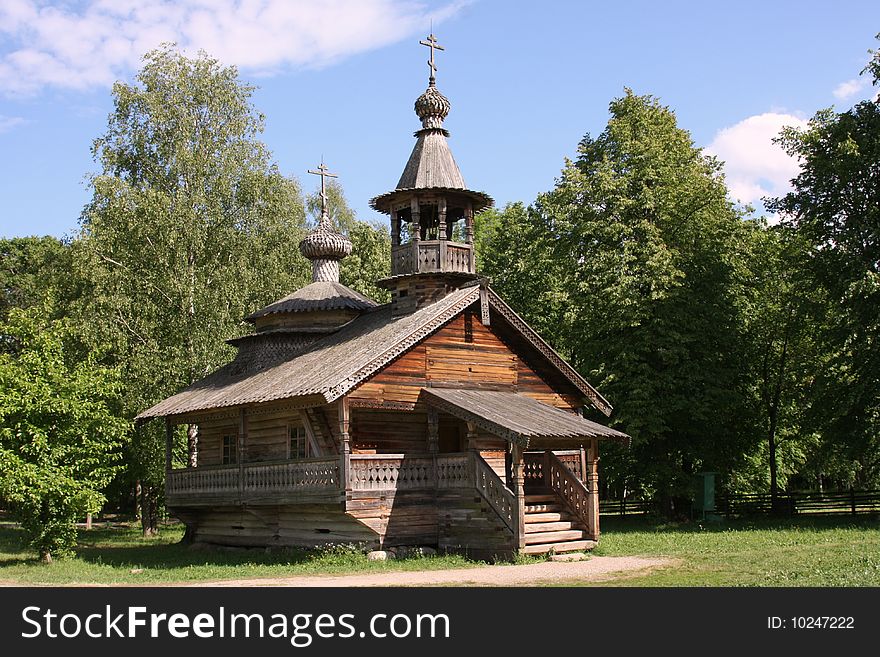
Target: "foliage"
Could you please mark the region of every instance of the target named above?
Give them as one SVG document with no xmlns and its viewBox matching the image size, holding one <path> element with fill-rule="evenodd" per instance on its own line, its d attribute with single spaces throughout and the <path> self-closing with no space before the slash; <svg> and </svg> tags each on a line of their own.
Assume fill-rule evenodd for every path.
<svg viewBox="0 0 880 657">
<path fill-rule="evenodd" d="M 190 60 L 166 46 L 147 54 L 135 84 L 116 83 L 113 88 L 114 106 L 106 133 L 94 142 L 93 153 L 102 170 L 91 179 L 93 195 L 82 216 L 81 246 L 75 265 L 90 291 L 79 312 L 84 325 L 91 326 L 95 343 L 110 342 L 124 369 L 126 417 L 130 417 L 203 376 L 230 358 L 232 351 L 223 341 L 242 332 L 241 318 L 308 281 L 307 264 L 295 248 L 306 226 L 302 199 L 296 183 L 281 176 L 258 137 L 264 121 L 249 102 L 254 88 L 239 82 L 235 68 L 226 68 L 203 53 Z M 130 444 L 128 477 L 142 481 L 153 509 L 164 475 L 162 428 L 147 425 Z"/>
<path fill-rule="evenodd" d="M 802 170 L 792 182 L 794 191 L 767 204 L 769 208 L 782 214 L 784 221 L 807 245 L 799 264 L 810 285 L 826 296 L 828 304 L 813 315 L 817 341 L 826 356 L 821 368 L 815 370 L 810 419 L 813 427 L 824 435 L 822 458 L 826 472 L 851 484 L 870 486 L 880 482 L 880 187 L 875 183 L 880 177 L 880 105 L 865 100 L 842 114 L 825 109 L 814 116 L 805 130 L 785 129 L 779 141 L 788 153 L 799 158 Z M 875 75 L 875 85 L 880 68 L 880 53 L 873 52 L 873 58 L 866 69 Z"/>
<path fill-rule="evenodd" d="M 742 286 L 748 275 L 747 228 L 728 199 L 718 164 L 694 146 L 688 133 L 677 126 L 673 112 L 651 97 L 627 93 L 610 104 L 611 119 L 599 137 L 586 136 L 580 143 L 576 161 L 568 161 L 554 190 L 540 196 L 532 209 L 512 206 L 483 224 L 490 236 L 480 235 L 481 263 L 498 288 L 530 322 L 547 324 L 554 345 L 619 408 L 611 420 L 633 437 L 633 449 L 603 460 L 605 471 L 628 472 L 669 509 L 672 498 L 689 496 L 692 474 L 703 469 L 726 471 L 735 465 L 755 442 L 744 361 Z M 544 293 L 537 292 L 524 280 L 533 273 Z M 549 300 L 549 313 L 541 312 Z"/>
<path fill-rule="evenodd" d="M 50 236 L 4 239 L 0 240 L 0 318 L 5 318 L 11 308 L 28 308 L 34 306 L 43 306 L 51 301 L 55 307 L 51 310 L 54 317 L 60 316 L 64 312 L 63 303 L 71 293 L 70 288 L 71 249 L 60 240 Z"/>
<path fill-rule="evenodd" d="M 337 229 L 348 236 L 352 243 L 352 253 L 340 263 L 340 282 L 349 287 L 380 303 L 384 303 L 390 300 L 390 292 L 376 285 L 376 281 L 389 276 L 391 243 L 389 230 L 386 224 L 370 223 L 358 220 L 346 200 L 341 185 L 335 181 L 329 181 L 326 186 L 328 212 Z M 306 200 L 307 210 L 316 218 L 320 217 L 321 211 L 320 192 L 308 196 Z"/>
<path fill-rule="evenodd" d="M 812 403 L 811 386 L 814 372 L 821 367 L 822 356 L 815 339 L 815 316 L 825 308 L 825 297 L 805 279 L 799 268 L 805 246 L 799 235 L 783 226 L 769 226 L 763 220 L 750 222 L 753 229 L 743 234 L 750 239 L 750 277 L 743 294 L 747 360 L 755 410 L 760 426 L 756 428 L 766 437 L 756 452 L 748 453 L 739 468 L 726 479 L 729 491 L 769 491 L 773 494 L 788 487 L 793 478 L 807 474 L 809 462 L 817 449 L 819 437 L 806 420 Z"/>
<path fill-rule="evenodd" d="M 100 509 L 104 499 L 101 491 L 110 481 L 119 466 L 119 451 L 129 424 L 117 416 L 121 388 L 118 370 L 102 366 L 94 354 L 86 351 L 67 321 L 47 319 L 40 307 L 29 310 L 12 309 L 0 331 L 0 497 L 21 523 L 33 547 L 48 561 L 52 556 L 69 553 L 76 540 L 75 520 Z"/>
<path fill-rule="evenodd" d="M 556 347 L 561 347 L 559 339 L 568 297 L 563 282 L 565 269 L 554 250 L 554 235 L 533 207 L 526 207 L 521 202 L 506 205 L 503 210 L 489 209 L 475 215 L 474 238 L 478 272 L 490 277 L 493 288 L 502 293 L 545 339 Z"/>
</svg>

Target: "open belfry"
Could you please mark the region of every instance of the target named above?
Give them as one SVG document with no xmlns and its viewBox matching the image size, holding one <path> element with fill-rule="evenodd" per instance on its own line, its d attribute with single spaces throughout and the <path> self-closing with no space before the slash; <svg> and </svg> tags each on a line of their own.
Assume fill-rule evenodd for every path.
<svg viewBox="0 0 880 657">
<path fill-rule="evenodd" d="M 468 188 L 450 150 L 444 123 L 452 105 L 436 86 L 434 52 L 442 48 L 431 34 L 422 44 L 431 49 L 429 86 L 414 104 L 422 129 L 395 189 L 371 200 L 372 208 L 391 217 L 391 272 L 377 283 L 391 291 L 391 303 L 380 305 L 339 282 L 339 262 L 351 253 L 352 242 L 335 230 L 327 209 L 325 178 L 332 175 L 323 164 L 314 173 L 322 178 L 322 217 L 300 244 L 300 251 L 312 264 L 312 283 L 247 316 L 254 333 L 229 341 L 238 349 L 235 360 L 139 415 L 137 419 L 165 418 L 168 437 L 166 499 L 170 513 L 186 523 L 193 541 L 216 545 L 312 547 L 330 543 L 356 543 L 375 550 L 396 546 L 428 546 L 481 558 L 589 550 L 599 538 L 597 467 L 600 439 L 629 440 L 626 435 L 582 417 L 588 406 L 610 415 L 610 404 L 534 331 L 493 290 L 475 269 L 473 216 L 494 203 L 488 195 Z M 186 468 L 172 469 L 171 447 L 175 425 L 198 426 L 198 444 Z"/>
</svg>

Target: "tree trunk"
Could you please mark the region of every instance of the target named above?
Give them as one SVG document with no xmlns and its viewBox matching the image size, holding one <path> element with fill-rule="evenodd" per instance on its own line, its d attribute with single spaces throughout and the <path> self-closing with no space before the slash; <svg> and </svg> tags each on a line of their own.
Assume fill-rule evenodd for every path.
<svg viewBox="0 0 880 657">
<path fill-rule="evenodd" d="M 198 448 L 199 428 L 197 424 L 189 424 L 187 428 L 188 465 L 188 467 L 193 468 L 197 467 L 198 461 Z"/>
<path fill-rule="evenodd" d="M 155 490 L 152 486 L 142 485 L 141 490 L 141 517 L 142 533 L 144 537 L 149 537 L 158 534 L 158 511 Z"/>
<path fill-rule="evenodd" d="M 771 400 L 768 405 L 768 441 L 770 480 L 771 508 L 774 513 L 784 512 L 780 507 L 778 492 L 777 429 L 787 361 L 790 332 L 794 310 L 793 306 L 790 306 L 787 321 L 784 329 L 782 346 L 777 373 Z"/>
</svg>

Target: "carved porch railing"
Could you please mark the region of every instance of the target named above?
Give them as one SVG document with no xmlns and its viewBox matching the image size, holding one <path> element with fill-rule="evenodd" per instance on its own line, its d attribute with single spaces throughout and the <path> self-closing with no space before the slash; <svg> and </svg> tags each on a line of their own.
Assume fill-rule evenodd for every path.
<svg viewBox="0 0 880 657">
<path fill-rule="evenodd" d="M 356 491 L 379 490 L 410 490 L 424 488 L 434 488 L 436 484 L 434 461 L 432 456 L 410 456 L 398 454 L 368 455 L 354 454 L 350 456 L 349 481 L 350 489 Z"/>
<path fill-rule="evenodd" d="M 477 452 L 471 453 L 474 475 L 474 482 L 478 491 L 508 527 L 517 537 L 519 533 L 518 520 L 519 515 L 516 495 L 507 487 L 497 474 Z"/>
<path fill-rule="evenodd" d="M 462 272 L 466 273 L 472 271 L 472 247 L 467 244 L 445 240 L 423 240 L 416 243 L 408 243 L 392 247 L 392 275 L 419 272 Z"/>
<path fill-rule="evenodd" d="M 525 487 L 537 487 L 550 486 L 545 480 L 545 451 L 524 453 L 524 471 Z M 584 454 L 580 449 L 575 450 L 556 450 L 552 452 L 580 481 L 586 481 L 586 474 L 583 469 Z"/>
<path fill-rule="evenodd" d="M 544 463 L 543 467 L 546 485 L 561 498 L 570 511 L 578 518 L 587 529 L 588 535 L 595 539 L 598 535 L 595 508 L 597 508 L 597 491 L 591 492 L 586 486 L 567 466 L 555 453 L 549 451 L 544 453 Z"/>
<path fill-rule="evenodd" d="M 204 466 L 202 467 L 173 470 L 168 473 L 166 484 L 166 497 L 170 498 L 186 496 L 225 496 L 231 493 L 237 493 L 239 488 L 239 468 L 235 466 Z"/>
<path fill-rule="evenodd" d="M 245 493 L 271 493 L 281 491 L 339 489 L 339 459 L 335 457 L 282 462 L 245 464 L 243 468 L 244 480 L 243 485 Z"/>
<path fill-rule="evenodd" d="M 233 503 L 245 501 L 250 497 L 303 492 L 321 492 L 334 493 L 340 490 L 339 463 L 338 457 L 291 461 L 259 462 L 238 465 L 206 466 L 168 471 L 166 482 L 166 496 L 170 504 L 181 504 L 211 499 Z"/>
</svg>

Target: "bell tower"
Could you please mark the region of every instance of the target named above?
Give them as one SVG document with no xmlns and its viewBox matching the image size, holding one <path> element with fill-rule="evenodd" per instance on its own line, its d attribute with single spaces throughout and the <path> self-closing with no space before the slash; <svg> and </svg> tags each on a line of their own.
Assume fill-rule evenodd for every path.
<svg viewBox="0 0 880 657">
<path fill-rule="evenodd" d="M 473 247 L 473 217 L 475 213 L 492 205 L 493 201 L 487 194 L 468 189 L 447 142 L 450 133 L 442 126 L 451 108 L 450 101 L 436 88 L 434 50 L 443 50 L 432 33 L 421 44 L 430 48 L 428 89 L 415 101 L 414 109 L 423 127 L 414 134 L 417 141 L 395 189 L 371 200 L 371 205 L 375 210 L 390 215 L 392 247 L 391 260 L 391 276 L 377 282 L 392 293 L 392 311 L 394 315 L 407 314 L 444 296 L 467 282 L 477 279 Z"/>
</svg>

